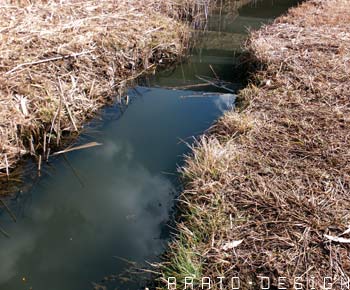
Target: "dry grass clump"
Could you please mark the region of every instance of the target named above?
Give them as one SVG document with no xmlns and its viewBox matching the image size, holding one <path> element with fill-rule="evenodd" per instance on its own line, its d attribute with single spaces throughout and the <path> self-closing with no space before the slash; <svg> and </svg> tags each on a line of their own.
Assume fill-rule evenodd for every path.
<svg viewBox="0 0 350 290">
<path fill-rule="evenodd" d="M 270 277 L 271 286 L 278 287 L 278 277 L 286 277 L 283 281 L 288 290 L 303 284 L 303 289 L 325 289 L 330 281 L 334 284 L 332 289 L 347 289 L 350 272 L 350 85 L 349 77 L 350 63 L 350 7 L 346 0 L 327 0 L 323 1 L 309 1 L 296 8 L 291 9 L 287 15 L 251 35 L 249 46 L 252 52 L 264 65 L 264 70 L 256 73 L 255 78 L 260 84 L 258 88 L 252 85 L 240 93 L 248 99 L 250 106 L 242 115 L 230 111 L 219 121 L 211 136 L 200 140 L 183 170 L 187 179 L 186 189 L 183 193 L 181 207 L 183 211 L 180 232 L 181 238 L 172 243 L 167 263 L 163 269 L 163 280 L 172 275 L 182 279 L 200 272 L 199 279 L 203 276 L 211 276 L 213 283 L 219 275 L 226 277 L 223 284 L 231 290 L 230 277 L 240 277 L 241 289 L 261 289 L 259 276 Z M 183 270 L 175 258 L 179 252 L 188 254 L 189 265 L 194 254 L 197 267 L 193 272 Z M 240 129 L 246 117 L 255 121 L 249 130 Z M 195 243 L 192 238 L 201 232 Z M 200 280 L 194 280 L 200 290 Z M 324 286 L 324 277 L 330 278 Z M 212 289 L 221 289 L 217 283 Z M 207 139 L 213 146 L 209 148 Z M 214 222 L 211 217 L 218 217 Z"/>
<path fill-rule="evenodd" d="M 58 1 L 8 1 L 1 2 L 0 11 L 0 174 L 8 174 L 10 169 L 22 155 L 30 153 L 34 155 L 43 154 L 44 159 L 51 148 L 60 144 L 62 134 L 69 132 L 79 132 L 85 119 L 92 116 L 100 107 L 122 91 L 126 80 L 136 77 L 142 71 L 155 69 L 155 65 L 170 63 L 181 55 L 188 42 L 188 29 L 182 20 L 190 19 L 194 21 L 203 5 L 195 1 L 122 0 L 118 1 L 97 0 L 81 1 L 74 0 Z"/>
<path fill-rule="evenodd" d="M 223 137 L 228 136 L 232 139 L 235 136 L 239 136 L 239 135 L 247 133 L 257 125 L 254 118 L 248 113 L 241 113 L 234 111 L 230 111 L 232 112 L 225 113 L 224 117 L 220 119 L 220 122 L 218 122 L 211 128 L 211 132 Z"/>
</svg>

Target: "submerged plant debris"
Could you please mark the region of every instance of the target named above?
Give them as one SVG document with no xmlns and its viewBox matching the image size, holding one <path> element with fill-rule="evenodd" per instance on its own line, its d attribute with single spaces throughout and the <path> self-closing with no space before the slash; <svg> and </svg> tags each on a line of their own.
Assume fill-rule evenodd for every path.
<svg viewBox="0 0 350 290">
<path fill-rule="evenodd" d="M 163 65 L 176 60 L 187 46 L 189 35 L 189 31 L 185 22 L 194 18 L 203 7 L 195 1 L 173 1 L 129 0 L 113 1 L 101 0 L 77 1 L 73 0 L 59 1 L 10 1 L 3 1 L 0 7 L 0 175 L 8 175 L 21 156 L 29 153 L 37 157 L 41 154 L 43 160 L 50 154 L 50 150 L 61 145 L 62 135 L 81 131 L 83 121 L 94 115 L 100 107 L 122 93 L 127 80 L 134 78 L 144 71 L 153 71 L 157 65 Z"/>
<path fill-rule="evenodd" d="M 335 290 L 347 284 L 350 272 L 350 155 L 350 2 L 343 0 L 311 0 L 289 10 L 288 14 L 279 18 L 273 23 L 251 34 L 248 49 L 262 66 L 260 71 L 255 72 L 252 84 L 239 93 L 248 105 L 242 112 L 230 111 L 215 124 L 210 133 L 198 140 L 182 171 L 187 186 L 181 197 L 180 208 L 182 212 L 178 227 L 177 239 L 171 244 L 164 263 L 160 267 L 165 285 L 168 277 L 177 277 L 177 287 L 183 287 L 185 277 L 196 276 L 195 283 L 200 289 L 201 277 L 211 277 L 215 282 L 218 276 L 224 276 L 223 284 L 231 290 L 231 277 L 239 277 L 242 289 L 254 289 L 251 285 L 260 285 L 259 275 L 269 277 L 271 285 L 278 287 L 279 277 L 284 277 L 283 286 L 292 290 L 296 282 L 302 284 L 305 289 L 323 289 L 332 283 Z M 221 289 L 216 283 L 212 289 Z M 324 277 L 330 277 L 324 285 Z"/>
</svg>

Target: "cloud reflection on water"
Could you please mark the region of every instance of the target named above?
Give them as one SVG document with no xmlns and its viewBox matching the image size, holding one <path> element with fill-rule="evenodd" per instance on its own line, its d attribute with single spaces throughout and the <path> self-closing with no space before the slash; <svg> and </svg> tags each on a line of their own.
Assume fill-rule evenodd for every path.
<svg viewBox="0 0 350 290">
<path fill-rule="evenodd" d="M 93 164 L 98 168 L 104 168 L 103 172 L 96 173 L 94 169 L 88 166 L 92 160 L 80 163 L 77 169 L 82 176 L 85 185 L 82 189 L 71 173 L 62 169 L 58 170 L 59 174 L 40 183 L 34 193 L 36 207 L 29 207 L 25 214 L 28 218 L 21 220 L 13 229 L 12 236 L 10 240 L 1 241 L 1 248 L 7 251 L 0 251 L 0 259 L 2 264 L 0 274 L 0 285 L 6 285 L 10 280 L 12 285 L 17 285 L 22 276 L 27 276 L 34 289 L 45 289 L 34 287 L 42 284 L 41 280 L 47 280 L 45 285 L 55 285 L 49 289 L 59 289 L 56 285 L 68 290 L 72 283 L 66 285 L 61 281 L 68 281 L 72 279 L 90 281 L 101 279 L 104 275 L 111 274 L 96 270 L 96 266 L 108 260 L 113 263 L 112 256 L 118 256 L 141 261 L 150 257 L 150 253 L 160 255 L 164 242 L 160 239 L 163 225 L 168 221 L 174 192 L 172 183 L 162 175 L 152 174 L 143 166 L 132 159 L 132 150 L 130 144 L 116 143 L 110 140 L 105 142 L 106 146 L 99 148 L 95 151 Z M 114 163 L 122 158 L 122 165 L 116 169 Z M 28 232 L 27 228 L 41 229 L 36 232 Z M 85 269 L 80 272 L 76 269 Z M 42 277 L 45 272 L 47 277 Z M 90 178 L 93 174 L 96 178 Z M 81 275 L 80 279 L 76 275 Z"/>
<path fill-rule="evenodd" d="M 105 145 L 67 154 L 70 166 L 60 159 L 53 163 L 51 175 L 41 178 L 30 193 L 26 193 L 13 205 L 14 210 L 21 213 L 16 224 L 0 215 L 1 224 L 11 235 L 11 239 L 0 239 L 0 289 L 13 290 L 28 289 L 32 286 L 34 290 L 83 290 L 91 288 L 91 281 L 98 282 L 106 275 L 119 274 L 125 270 L 126 265 L 114 257 L 121 257 L 135 262 L 155 261 L 162 252 L 166 240 L 169 236 L 167 226 L 176 194 L 173 179 L 161 172 L 174 172 L 181 155 L 188 150 L 187 146 L 179 141 L 201 133 L 230 105 L 231 99 L 226 96 L 214 96 L 206 98 L 179 98 L 183 95 L 191 95 L 195 92 L 158 89 L 150 89 L 144 90 L 140 88 L 143 98 L 134 99 L 133 103 L 120 119 L 108 121 L 101 124 L 98 141 Z M 21 282 L 22 276 L 27 278 L 25 283 Z M 120 289 L 128 289 L 123 285 Z M 26 205 L 25 200 L 31 203 Z"/>
</svg>

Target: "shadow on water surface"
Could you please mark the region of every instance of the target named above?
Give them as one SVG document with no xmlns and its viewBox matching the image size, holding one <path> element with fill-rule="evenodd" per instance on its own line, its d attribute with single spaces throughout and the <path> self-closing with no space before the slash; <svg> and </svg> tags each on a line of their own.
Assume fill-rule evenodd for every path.
<svg viewBox="0 0 350 290">
<path fill-rule="evenodd" d="M 232 107 L 235 96 L 226 94 L 227 90 L 210 86 L 194 87 L 189 90 L 165 89 L 203 83 L 198 77 L 223 80 L 230 90 L 236 91 L 244 85 L 234 74 L 241 45 L 247 34 L 247 27 L 256 28 L 279 14 L 298 1 L 276 1 L 266 0 L 245 6 L 231 19 L 221 10 L 221 17 L 214 13 L 211 17 L 206 32 L 199 36 L 199 41 L 187 63 L 177 66 L 171 71 L 160 73 L 141 82 L 144 86 L 129 90 L 130 101 L 128 106 L 121 107 L 117 105 L 105 108 L 100 117 L 88 124 L 86 134 L 80 137 L 79 142 L 100 141 L 103 146 L 65 154 L 66 158 L 58 157 L 42 168 L 42 178 L 36 179 L 35 164 L 28 164 L 31 170 L 24 187 L 13 197 L 5 200 L 17 218 L 16 224 L 3 209 L 0 215 L 0 225 L 10 236 L 0 235 L 0 290 L 32 289 L 37 290 L 76 290 L 91 289 L 104 279 L 103 286 L 107 289 L 138 289 L 142 284 L 142 279 L 123 283 L 120 279 L 109 281 L 103 277 L 116 278 L 129 267 L 125 260 L 145 265 L 145 261 L 155 262 L 163 251 L 170 236 L 168 222 L 173 219 L 174 203 L 179 187 L 176 172 L 176 165 L 181 163 L 181 156 L 190 151 L 184 141 L 191 143 L 193 139 L 204 131 L 226 110 Z"/>
</svg>

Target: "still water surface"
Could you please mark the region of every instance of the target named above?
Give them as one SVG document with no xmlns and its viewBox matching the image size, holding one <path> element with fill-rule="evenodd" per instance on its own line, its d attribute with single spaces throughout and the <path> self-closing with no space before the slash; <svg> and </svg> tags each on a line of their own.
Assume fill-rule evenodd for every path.
<svg viewBox="0 0 350 290">
<path fill-rule="evenodd" d="M 209 87 L 198 88 L 196 92 L 188 90 L 172 90 L 164 88 L 199 83 L 198 75 L 214 77 L 210 64 L 220 79 L 231 81 L 230 89 L 235 90 L 242 86 L 232 73 L 236 58 L 248 28 L 256 28 L 283 12 L 298 1 L 266 0 L 253 5 L 249 4 L 234 13 L 222 12 L 221 16 L 213 15 L 208 26 L 208 32 L 203 35 L 188 63 L 177 67 L 175 71 L 160 73 L 148 81 L 149 87 L 137 87 L 128 91 L 131 101 L 127 107 L 114 106 L 104 109 L 101 121 L 95 120 L 90 124 L 86 135 L 81 138 L 80 142 L 94 141 L 101 142 L 103 146 L 66 154 L 66 159 L 58 158 L 45 168 L 43 176 L 28 189 L 18 193 L 15 198 L 7 201 L 18 219 L 15 224 L 5 212 L 0 213 L 0 226 L 9 233 L 10 239 L 0 234 L 0 290 L 80 290 L 93 289 L 96 282 L 110 289 L 138 289 L 142 284 L 136 277 L 134 283 L 117 280 L 113 282 L 100 282 L 104 277 L 123 273 L 129 266 L 124 259 L 142 264 L 146 261 L 156 261 L 165 248 L 169 235 L 168 221 L 172 219 L 174 204 L 178 189 L 176 165 L 181 164 L 183 154 L 189 151 L 184 141 L 191 143 L 192 137 L 200 134 L 206 129 L 226 110 L 233 106 L 234 96 L 216 93 L 199 97 L 198 90 L 217 91 L 217 88 Z"/>
</svg>

